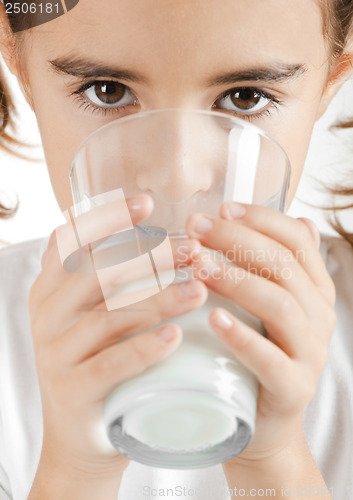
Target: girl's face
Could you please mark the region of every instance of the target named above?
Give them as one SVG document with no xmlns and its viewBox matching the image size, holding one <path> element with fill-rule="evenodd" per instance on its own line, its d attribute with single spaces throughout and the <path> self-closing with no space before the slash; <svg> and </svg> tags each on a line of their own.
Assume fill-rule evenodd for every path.
<svg viewBox="0 0 353 500">
<path fill-rule="evenodd" d="M 85 136 L 108 122 L 133 113 L 163 108 L 193 108 L 222 111 L 251 121 L 272 135 L 286 149 L 293 171 L 290 195 L 292 199 L 301 174 L 313 126 L 327 104 L 332 85 L 326 87 L 329 69 L 329 48 L 323 34 L 321 7 L 315 0 L 145 0 L 81 0 L 76 8 L 60 18 L 26 32 L 20 65 L 30 100 L 38 120 L 51 179 L 60 206 L 63 211 L 72 204 L 68 176 L 70 164 L 75 151 Z"/>
</svg>

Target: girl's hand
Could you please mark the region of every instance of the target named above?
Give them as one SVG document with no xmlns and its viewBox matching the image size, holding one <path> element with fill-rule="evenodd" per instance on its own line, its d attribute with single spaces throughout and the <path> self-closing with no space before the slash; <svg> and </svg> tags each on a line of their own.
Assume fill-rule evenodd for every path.
<svg viewBox="0 0 353 500">
<path fill-rule="evenodd" d="M 132 306 L 107 312 L 96 274 L 71 273 L 64 270 L 61 263 L 56 238 L 54 234 L 42 259 L 42 270 L 30 291 L 29 302 L 32 332 L 43 408 L 44 432 L 42 460 L 68 471 L 100 476 L 103 482 L 109 476 L 113 477 L 128 464 L 128 460 L 117 453 L 110 444 L 101 425 L 104 399 L 117 385 L 140 373 L 172 353 L 180 343 L 182 334 L 179 326 L 171 324 L 139 335 L 131 335 L 150 328 L 173 316 L 183 314 L 200 306 L 207 299 L 207 288 L 199 281 L 168 287 L 162 292 Z M 102 209 L 96 214 L 95 224 L 81 224 L 87 241 L 97 240 L 97 233 L 113 234 L 124 226 L 118 201 Z M 145 218 L 152 209 L 151 200 L 147 195 L 139 195 L 127 201 L 134 225 Z M 189 255 L 200 247 L 196 240 L 182 240 L 182 255 L 178 250 L 178 242 L 172 242 L 175 259 L 179 254 L 185 267 L 190 262 Z M 114 284 L 119 283 L 119 276 L 112 274 L 111 279 Z M 77 220 L 85 222 L 86 214 Z M 61 232 L 66 229 L 62 225 Z"/>
<path fill-rule="evenodd" d="M 197 255 L 193 260 L 194 274 L 212 290 L 231 299 L 241 307 L 261 320 L 268 334 L 267 338 L 252 329 L 225 310 L 215 308 L 210 315 L 210 324 L 218 336 L 228 347 L 239 361 L 245 365 L 260 380 L 255 433 L 249 445 L 234 461 L 248 464 L 261 461 L 273 456 L 285 449 L 302 433 L 302 412 L 313 397 L 318 380 L 327 360 L 329 343 L 336 321 L 334 310 L 335 290 L 318 250 L 317 230 L 311 221 L 294 219 L 264 207 L 226 202 L 221 206 L 221 219 L 195 214 L 188 219 L 187 230 L 189 236 L 198 238 L 205 247 L 221 251 L 225 255 L 232 256 L 233 265 Z"/>
</svg>

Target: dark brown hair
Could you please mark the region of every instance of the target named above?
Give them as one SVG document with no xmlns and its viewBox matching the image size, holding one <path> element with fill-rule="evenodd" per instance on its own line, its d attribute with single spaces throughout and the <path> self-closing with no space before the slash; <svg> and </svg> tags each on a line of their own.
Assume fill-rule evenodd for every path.
<svg viewBox="0 0 353 500">
<path fill-rule="evenodd" d="M 324 32 L 328 35 L 331 45 L 332 53 L 335 59 L 341 56 L 349 41 L 353 45 L 353 0 L 323 0 L 324 6 L 323 12 L 324 24 Z M 345 239 L 353 246 L 353 234 L 345 230 L 339 218 L 339 212 L 353 208 L 353 181 L 351 185 L 345 186 L 336 185 L 328 190 L 340 200 L 342 197 L 351 198 L 351 201 L 338 205 L 323 207 L 331 213 L 329 220 L 333 228 Z M 337 123 L 333 128 L 340 129 L 344 129 L 353 128 L 353 120 L 348 120 L 350 121 Z"/>
<path fill-rule="evenodd" d="M 13 150 L 13 146 L 21 144 L 16 139 L 5 130 L 11 129 L 15 133 L 15 126 L 13 121 L 13 117 L 15 112 L 14 104 L 5 81 L 2 70 L 0 65 L 0 147 L 9 152 L 16 154 L 17 153 Z M 18 207 L 6 207 L 0 203 L 0 217 L 2 218 L 9 217 L 15 213 Z"/>
<path fill-rule="evenodd" d="M 18 141 L 5 130 L 12 129 L 13 132 L 15 128 L 13 119 L 15 112 L 14 104 L 7 85 L 4 78 L 3 71 L 0 65 L 0 144 L 3 149 L 9 151 L 12 145 L 18 144 Z"/>
</svg>

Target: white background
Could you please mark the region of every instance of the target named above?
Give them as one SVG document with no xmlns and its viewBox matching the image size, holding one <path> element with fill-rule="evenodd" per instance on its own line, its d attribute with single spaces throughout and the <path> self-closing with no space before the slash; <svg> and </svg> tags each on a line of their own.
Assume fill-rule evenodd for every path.
<svg viewBox="0 0 353 500">
<path fill-rule="evenodd" d="M 353 179 L 353 130 L 336 133 L 329 131 L 329 126 L 337 120 L 347 117 L 353 117 L 353 80 L 349 80 L 344 86 L 332 103 L 324 117 L 316 124 L 303 176 L 294 201 L 288 214 L 296 217 L 303 216 L 312 218 L 317 224 L 321 232 L 335 234 L 324 218 L 323 212 L 318 207 L 331 201 L 326 192 L 319 184 L 323 182 L 330 184 L 344 179 L 341 173 L 345 173 L 345 179 Z M 20 207 L 16 217 L 9 219 L 0 219 L 0 239 L 11 243 L 46 236 L 58 225 L 65 221 L 58 207 L 49 181 L 41 148 L 36 146 L 31 154 L 38 158 L 42 158 L 41 162 L 34 163 L 18 159 L 0 150 L 0 200 L 6 201 L 5 196 L 11 196 L 11 192 L 16 192 L 20 201 Z M 13 92 L 19 113 L 18 119 L 20 138 L 29 143 L 39 145 L 40 139 L 34 115 L 24 99 L 13 76 L 6 72 L 10 86 Z M 352 212 L 344 215 L 346 227 L 353 231 L 353 221 Z"/>
</svg>

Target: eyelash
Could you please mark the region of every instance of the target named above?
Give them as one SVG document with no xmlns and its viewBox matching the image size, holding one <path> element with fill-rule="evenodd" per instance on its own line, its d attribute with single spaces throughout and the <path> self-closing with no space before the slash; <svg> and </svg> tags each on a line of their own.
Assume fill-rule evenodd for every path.
<svg viewBox="0 0 353 500">
<path fill-rule="evenodd" d="M 118 114 L 122 112 L 127 108 L 130 106 L 125 106 L 123 105 L 115 108 L 113 107 L 103 107 L 101 108 L 92 104 L 85 99 L 82 94 L 77 94 L 74 99 L 78 102 L 78 109 L 83 109 L 84 113 L 85 111 L 89 111 L 93 114 L 96 113 L 101 114 L 105 116 L 109 114 Z"/>
<path fill-rule="evenodd" d="M 124 111 L 132 105 L 124 105 L 117 107 L 100 107 L 88 102 L 83 93 L 89 88 L 98 83 L 106 82 L 121 83 L 110 80 L 94 80 L 94 81 L 86 83 L 77 90 L 70 94 L 78 103 L 78 108 L 84 111 L 89 111 L 92 113 L 98 113 L 106 116 L 109 114 L 118 114 Z M 241 113 L 237 113 L 234 111 L 229 111 L 228 113 L 248 121 L 254 121 L 267 116 L 272 116 L 272 109 L 277 109 L 285 103 L 271 94 L 255 87 L 245 87 L 248 89 L 255 90 L 260 93 L 261 97 L 271 101 L 271 106 L 264 110 L 254 113 L 245 114 Z M 236 88 L 229 89 L 224 92 L 216 99 L 217 101 L 226 97 L 240 87 L 234 87 Z M 214 104 L 211 108 L 217 108 Z M 227 111 L 220 108 L 222 112 Z M 128 89 L 130 88 L 124 85 Z"/>
<path fill-rule="evenodd" d="M 75 91 L 70 94 L 78 104 L 78 109 L 83 109 L 84 112 L 89 110 L 93 114 L 97 112 L 105 116 L 112 113 L 117 114 L 125 110 L 129 106 L 119 106 L 118 108 L 110 107 L 100 107 L 95 105 L 87 100 L 84 96 L 84 92 L 88 89 L 96 84 L 101 83 L 109 82 L 116 83 L 121 83 L 110 80 L 93 80 L 95 81 L 84 83 L 79 89 Z"/>
<path fill-rule="evenodd" d="M 265 98 L 271 101 L 270 107 L 258 112 L 245 114 L 241 113 L 237 113 L 233 111 L 227 111 L 231 114 L 247 121 L 254 121 L 258 119 L 262 118 L 266 116 L 271 116 L 273 110 L 278 110 L 284 103 L 283 101 L 277 98 L 273 95 L 258 88 L 249 86 L 243 88 L 258 91 L 262 98 Z M 229 89 L 222 93 L 217 99 L 217 101 L 226 97 L 241 87 L 234 87 L 236 88 Z"/>
</svg>

